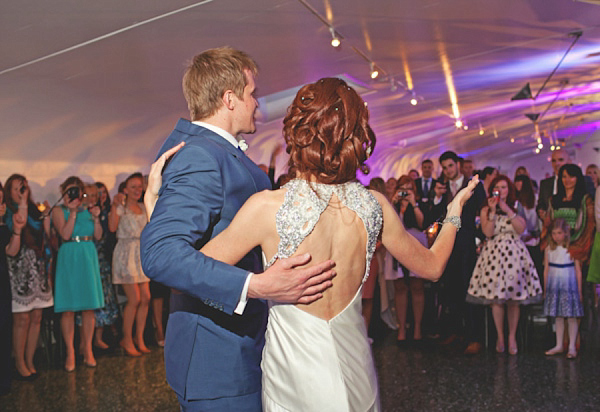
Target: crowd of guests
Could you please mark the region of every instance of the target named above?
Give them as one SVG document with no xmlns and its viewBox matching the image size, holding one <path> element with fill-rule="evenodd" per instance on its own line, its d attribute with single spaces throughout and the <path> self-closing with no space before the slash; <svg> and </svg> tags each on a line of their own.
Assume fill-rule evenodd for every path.
<svg viewBox="0 0 600 412">
<path fill-rule="evenodd" d="M 86 367 L 96 367 L 95 353 L 112 349 L 110 343 L 118 342 L 124 353 L 135 357 L 150 352 L 145 341 L 146 322 L 150 304 L 153 308 L 154 339 L 159 346 L 164 346 L 163 319 L 163 303 L 169 292 L 164 286 L 152 284 L 142 271 L 140 256 L 140 234 L 147 221 L 145 209 L 142 202 L 145 180 L 139 172 L 128 177 L 119 187 L 119 192 L 111 201 L 107 188 L 102 182 L 86 183 L 76 176 L 69 177 L 60 186 L 61 199 L 53 208 L 47 203 L 35 203 L 26 177 L 18 174 L 11 175 L 0 189 L 0 347 L 0 392 L 8 392 L 12 378 L 32 382 L 38 375 L 34 357 L 37 348 L 43 316 L 60 318 L 60 329 L 65 348 L 64 369 L 68 372 L 74 371 L 79 353 Z M 117 301 L 118 287 L 127 299 L 121 311 Z M 104 339 L 107 331 L 111 333 L 112 339 Z"/>
<path fill-rule="evenodd" d="M 549 356 L 564 353 L 569 358 L 576 358 L 579 347 L 579 323 L 587 311 L 582 298 L 584 289 L 595 290 L 592 285 L 600 283 L 600 242 L 597 230 L 600 226 L 600 200 L 596 193 L 600 178 L 597 165 L 587 166 L 585 175 L 579 166 L 573 164 L 566 150 L 553 150 L 551 158 L 554 174 L 538 183 L 530 177 L 525 165 L 518 167 L 512 179 L 489 165 L 476 170 L 472 160 L 459 158 L 454 152 L 446 152 L 438 159 L 443 171 L 436 179 L 433 175 L 433 160 L 423 160 L 420 173 L 414 169 L 398 178 L 392 177 L 385 182 L 379 177 L 371 179 L 370 187 L 385 194 L 403 220 L 405 227 L 424 244 L 431 244 L 444 216 L 446 205 L 474 174 L 478 175 L 481 183 L 463 209 L 462 226 L 457 235 L 454 249 L 442 278 L 436 285 L 424 281 L 400 265 L 384 250 L 378 249 L 363 296 L 365 321 L 369 325 L 373 304 L 374 285 L 378 282 L 381 301 L 381 316 L 388 326 L 397 330 L 398 346 L 421 345 L 424 338 L 433 336 L 440 345 L 459 345 L 466 355 L 481 352 L 485 334 L 485 306 L 489 306 L 496 332 L 495 351 L 514 355 L 518 353 L 517 333 L 522 305 L 538 304 L 543 308 L 543 314 L 555 320 L 556 344 L 545 353 Z M 407 320 L 409 293 L 413 319 Z M 593 302 L 597 303 L 597 295 L 593 292 Z M 565 318 L 568 326 L 565 337 Z"/>
<path fill-rule="evenodd" d="M 554 175 L 536 184 L 524 166 L 517 167 L 513 180 L 491 166 L 476 170 L 472 160 L 459 158 L 453 151 L 440 155 L 441 175 L 434 178 L 434 162 L 428 158 L 422 162 L 421 169 L 386 181 L 378 177 L 371 179 L 369 187 L 387 196 L 409 232 L 424 245 L 432 245 L 449 201 L 477 173 L 481 182 L 463 209 L 461 224 L 448 265 L 438 284 L 431 284 L 398 263 L 381 245 L 377 247 L 363 294 L 363 314 L 368 327 L 372 316 L 374 295 L 379 290 L 382 319 L 397 332 L 397 345 L 418 344 L 427 337 L 434 338 L 442 345 L 463 344 L 466 355 L 481 351 L 484 334 L 484 305 L 490 306 L 497 337 L 495 348 L 497 352 L 518 353 L 516 334 L 522 305 L 543 303 L 544 315 L 555 318 L 556 344 L 545 353 L 549 356 L 566 352 L 569 358 L 577 357 L 579 320 L 585 315 L 583 285 L 600 283 L 600 199 L 595 193 L 600 180 L 598 166 L 589 164 L 584 175 L 580 167 L 572 163 L 565 150 L 557 150 L 552 153 Z M 87 367 L 96 367 L 95 351 L 111 349 L 103 336 L 108 328 L 126 355 L 137 356 L 150 352 L 145 341 L 145 329 L 150 305 L 153 313 L 154 338 L 159 346 L 164 345 L 163 305 L 170 291 L 162 285 L 149 281 L 141 268 L 139 238 L 148 218 L 142 202 L 145 178 L 137 172 L 121 183 L 118 194 L 111 200 L 106 186 L 100 182 L 86 184 L 73 175 L 59 185 L 62 196 L 60 205 L 35 204 L 26 177 L 16 174 L 10 176 L 0 192 L 0 391 L 7 392 L 12 376 L 29 382 L 38 376 L 34 361 L 44 309 L 60 315 L 60 326 L 66 350 L 64 369 L 69 373 L 76 368 L 76 334 L 79 342 L 78 351 Z M 264 167 L 275 187 L 286 183 L 287 174 L 274 181 L 274 160 L 280 148 L 273 153 L 270 168 Z M 120 311 L 117 301 L 117 286 L 128 299 Z M 568 339 L 564 337 L 566 319 Z M 505 316 L 508 334 L 505 340 Z"/>
</svg>

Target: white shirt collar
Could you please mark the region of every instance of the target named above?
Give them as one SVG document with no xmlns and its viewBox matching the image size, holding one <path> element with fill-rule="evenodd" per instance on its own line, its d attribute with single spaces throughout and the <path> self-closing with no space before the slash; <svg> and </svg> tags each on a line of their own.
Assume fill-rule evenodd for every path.
<svg viewBox="0 0 600 412">
<path fill-rule="evenodd" d="M 462 186 L 464 179 L 464 175 L 461 174 L 457 179 L 453 181 L 454 185 L 455 189 L 456 187 L 456 191 L 457 192 L 453 193 L 453 196 L 459 191 Z M 452 184 L 451 187 L 452 189 Z"/>
<path fill-rule="evenodd" d="M 221 128 L 217 126 L 200 121 L 193 121 L 192 123 L 210 130 L 222 137 L 236 148 L 239 148 L 239 144 L 235 137 L 228 132 Z"/>
</svg>

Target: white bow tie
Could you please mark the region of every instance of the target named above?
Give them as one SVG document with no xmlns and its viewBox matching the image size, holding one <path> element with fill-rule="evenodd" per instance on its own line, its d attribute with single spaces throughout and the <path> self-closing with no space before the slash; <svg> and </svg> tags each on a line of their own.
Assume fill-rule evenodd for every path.
<svg viewBox="0 0 600 412">
<path fill-rule="evenodd" d="M 238 145 L 239 149 L 245 152 L 248 148 L 249 147 L 245 140 L 244 139 L 240 139 L 242 140 L 239 140 Z"/>
</svg>

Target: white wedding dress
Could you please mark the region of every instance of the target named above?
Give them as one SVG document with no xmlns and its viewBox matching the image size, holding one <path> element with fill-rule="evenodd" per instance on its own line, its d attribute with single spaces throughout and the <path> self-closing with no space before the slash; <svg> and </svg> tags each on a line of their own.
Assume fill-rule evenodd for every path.
<svg viewBox="0 0 600 412">
<path fill-rule="evenodd" d="M 335 411 L 360 412 L 380 410 L 377 382 L 373 359 L 361 310 L 362 282 L 352 300 L 343 310 L 328 321 L 310 314 L 290 304 L 271 304 L 261 367 L 263 371 L 263 410 L 271 412 L 296 411 L 330 412 Z M 334 193 L 342 204 L 357 214 L 364 224 L 368 238 L 366 244 L 366 264 L 363 280 L 368 276 L 370 263 L 382 225 L 382 212 L 378 201 L 359 182 L 351 182 L 340 185 L 310 184 L 304 180 L 296 179 L 285 185 L 285 199 L 277 214 L 276 223 L 280 241 L 277 253 L 267 265 L 272 265 L 276 259 L 292 256 L 304 239 L 312 232 L 320 217 L 327 207 Z"/>
</svg>

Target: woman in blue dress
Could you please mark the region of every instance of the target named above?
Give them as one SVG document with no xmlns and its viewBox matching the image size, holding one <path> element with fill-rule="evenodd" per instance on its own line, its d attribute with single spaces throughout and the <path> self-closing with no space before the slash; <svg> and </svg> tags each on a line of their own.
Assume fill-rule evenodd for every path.
<svg viewBox="0 0 600 412">
<path fill-rule="evenodd" d="M 82 349 L 85 366 L 95 367 L 96 363 L 92 349 L 92 341 L 94 333 L 95 321 L 94 310 L 104 306 L 104 298 L 98 263 L 98 257 L 93 240 L 99 240 L 102 235 L 102 229 L 99 218 L 100 208 L 95 206 L 85 209 L 81 207 L 84 190 L 83 182 L 77 177 L 71 176 L 62 183 L 60 187 L 63 194 L 63 205 L 52 212 L 52 220 L 63 242 L 58 252 L 56 268 L 55 307 L 55 312 L 62 313 L 61 320 L 61 328 L 67 351 L 65 370 L 69 372 L 75 370 L 74 331 L 74 313 L 82 310 Z"/>
</svg>

